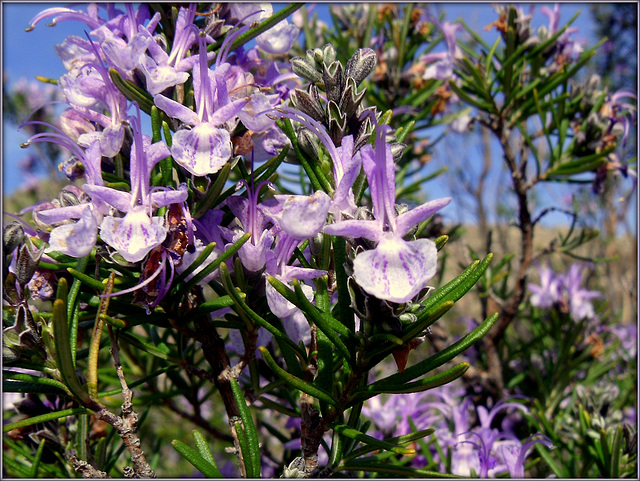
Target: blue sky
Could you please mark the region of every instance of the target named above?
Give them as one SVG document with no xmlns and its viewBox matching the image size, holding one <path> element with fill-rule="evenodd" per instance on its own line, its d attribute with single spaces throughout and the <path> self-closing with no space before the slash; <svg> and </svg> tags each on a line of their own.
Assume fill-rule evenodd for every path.
<svg viewBox="0 0 640 481">
<path fill-rule="evenodd" d="M 30 20 L 43 9 L 55 6 L 67 6 L 67 4 L 29 3 L 14 3 L 2 2 L 3 26 L 2 59 L 3 73 L 9 77 L 9 82 L 14 82 L 23 77 L 34 80 L 37 75 L 57 78 L 66 72 L 54 52 L 54 45 L 61 43 L 67 35 L 84 35 L 85 25 L 77 21 L 62 22 L 54 27 L 46 27 L 46 21 L 39 23 L 33 32 L 24 32 Z M 446 11 L 446 19 L 453 21 L 460 16 L 490 43 L 496 38 L 497 32 L 493 29 L 486 31 L 483 27 L 496 19 L 495 11 L 491 5 L 474 3 L 468 4 L 459 3 L 455 4 L 431 4 L 438 12 Z M 7 193 L 18 187 L 23 180 L 15 167 L 20 160 L 25 157 L 25 151 L 18 146 L 27 139 L 16 130 L 15 126 L 5 125 L 3 131 L 3 192 Z M 580 30 L 574 37 L 589 44 L 595 43 L 594 26 L 588 4 L 567 3 L 562 5 L 561 25 L 580 9 L 582 13 L 574 24 Z M 534 29 L 543 24 L 548 24 L 547 18 L 540 13 L 540 6 L 547 5 L 553 8 L 553 4 L 536 4 L 533 23 Z M 428 186 L 430 199 L 448 194 L 432 181 Z M 316 9 L 321 19 L 328 21 L 328 4 L 318 4 Z M 561 217 L 556 221 L 565 222 Z"/>
</svg>

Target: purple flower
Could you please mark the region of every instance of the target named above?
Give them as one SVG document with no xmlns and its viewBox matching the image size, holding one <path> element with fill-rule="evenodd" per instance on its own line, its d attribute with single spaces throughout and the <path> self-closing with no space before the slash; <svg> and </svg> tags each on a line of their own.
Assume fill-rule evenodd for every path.
<svg viewBox="0 0 640 481">
<path fill-rule="evenodd" d="M 277 205 L 270 209 L 271 217 L 278 227 L 289 236 L 300 241 L 310 238 L 320 232 L 325 224 L 331 201 L 330 197 L 325 193 L 321 191 L 317 191 L 313 194 L 308 196 L 298 195 L 275 195 Z"/>
<path fill-rule="evenodd" d="M 320 140 L 327 150 L 332 161 L 336 188 L 331 203 L 330 211 L 337 222 L 346 218 L 353 218 L 356 208 L 352 187 L 360 171 L 362 160 L 361 153 L 354 153 L 354 141 L 352 135 L 346 136 L 342 139 L 342 144 L 339 148 L 334 145 L 324 127 L 317 121 L 308 115 L 298 110 L 288 107 L 281 107 L 277 111 L 284 116 L 298 122 L 318 136 Z"/>
<path fill-rule="evenodd" d="M 194 65 L 193 72 L 194 95 L 196 108 L 195 112 L 187 107 L 162 95 L 155 95 L 154 104 L 168 115 L 194 127 L 190 129 L 180 130 L 173 135 L 172 140 L 171 154 L 177 163 L 195 176 L 202 176 L 218 172 L 232 157 L 232 146 L 229 131 L 219 126 L 236 116 L 249 99 L 231 100 L 227 88 L 225 76 L 231 66 L 227 64 L 219 65 L 213 72 L 208 69 L 205 41 L 204 36 L 199 36 L 200 49 L 199 62 Z"/>
<path fill-rule="evenodd" d="M 45 206 L 36 206 L 33 212 L 33 218 L 40 226 L 55 226 L 49 235 L 50 251 L 57 251 L 75 257 L 82 257 L 89 254 L 97 241 L 97 228 L 102 216 L 108 212 L 108 207 L 101 199 L 93 199 L 89 202 L 80 200 L 82 191 L 74 187 L 78 192 L 72 192 L 80 201 L 76 204 L 63 206 L 52 204 L 50 209 Z M 66 134 L 61 130 L 45 122 L 39 121 L 29 121 L 22 125 L 42 125 L 54 130 L 50 132 L 44 132 L 33 135 L 24 146 L 37 142 L 49 142 L 54 143 L 70 151 L 84 166 L 86 183 L 84 187 L 102 186 L 103 182 L 100 168 L 101 152 L 99 141 L 95 141 L 84 151 Z M 80 219 L 75 223 L 70 223 L 70 219 Z"/>
<path fill-rule="evenodd" d="M 369 183 L 375 220 L 345 220 L 326 226 L 324 231 L 331 235 L 358 238 L 362 237 L 377 243 L 377 248 L 359 253 L 354 260 L 354 279 L 368 293 L 380 299 L 401 303 L 407 302 L 419 293 L 436 273 L 437 251 L 434 242 L 428 239 L 405 241 L 403 238 L 413 226 L 427 219 L 451 201 L 450 197 L 434 200 L 396 216 L 395 207 L 395 166 L 390 146 L 385 142 L 385 135 L 391 129 L 386 124 L 377 128 L 375 149 L 366 144 L 361 150 L 363 165 Z"/>
<path fill-rule="evenodd" d="M 139 66 L 146 78 L 147 90 L 153 95 L 158 94 L 169 87 L 184 83 L 189 77 L 187 71 L 192 69 L 195 63 L 199 62 L 199 56 L 187 56 L 190 48 L 197 40 L 198 31 L 193 26 L 196 10 L 196 4 L 189 4 L 188 8 L 180 7 L 176 21 L 175 30 L 171 51 L 168 53 L 152 39 L 151 31 L 147 29 L 141 29 L 141 33 L 149 37 L 152 41 L 148 46 L 149 55 L 143 57 Z M 213 52 L 208 55 L 213 56 Z"/>
<path fill-rule="evenodd" d="M 531 293 L 531 304 L 536 307 L 543 308 L 548 308 L 550 307 L 559 300 L 559 278 L 556 277 L 554 272 L 548 262 L 547 265 L 543 267 L 539 265 L 538 266 L 540 281 L 540 285 L 529 283 L 528 288 Z"/>
<path fill-rule="evenodd" d="M 563 300 L 568 301 L 570 313 L 573 319 L 577 320 L 581 320 L 585 318 L 591 319 L 596 317 L 593 306 L 590 299 L 601 297 L 602 294 L 598 291 L 591 291 L 580 287 L 583 281 L 582 273 L 585 267 L 578 264 L 573 264 L 569 269 L 566 274 L 561 277 L 562 294 Z"/>
<path fill-rule="evenodd" d="M 626 144 L 630 128 L 635 122 L 635 116 L 636 106 L 630 102 L 623 100 L 627 98 L 637 100 L 637 96 L 631 92 L 624 90 L 618 90 L 613 94 L 603 106 L 601 110 L 601 114 L 608 118 L 610 123 L 607 133 L 612 133 L 621 128 L 623 132 L 622 141 L 624 146 Z"/>
<path fill-rule="evenodd" d="M 242 181 L 246 187 L 248 197 L 232 196 L 227 199 L 226 203 L 240 225 L 235 230 L 220 226 L 223 237 L 228 241 L 234 243 L 247 232 L 251 233 L 251 238 L 238 250 L 238 255 L 244 267 L 248 270 L 254 272 L 260 271 L 265 265 L 267 260 L 267 253 L 271 249 L 274 239 L 271 229 L 267 227 L 270 223 L 263 206 L 258 204 L 258 197 L 261 187 L 267 183 L 260 183 L 254 190 L 246 182 Z"/>
<path fill-rule="evenodd" d="M 511 478 L 524 478 L 525 473 L 524 468 L 524 461 L 530 451 L 531 447 L 535 444 L 543 444 L 549 449 L 555 448 L 549 438 L 541 434 L 535 434 L 526 439 L 524 443 L 517 442 L 506 444 L 501 447 L 501 454 L 509 472 Z"/>
<path fill-rule="evenodd" d="M 300 31 L 295 25 L 291 24 L 285 19 L 263 33 L 257 36 L 255 40 L 259 48 L 268 53 L 275 54 L 280 54 L 288 51 L 296 40 L 300 32 Z"/>
<path fill-rule="evenodd" d="M 161 244 L 167 235 L 167 229 L 164 223 L 164 217 L 152 216 L 152 211 L 156 208 L 185 201 L 187 197 L 186 187 L 177 191 L 161 189 L 150 189 L 151 170 L 156 163 L 170 155 L 167 147 L 162 141 L 151 145 L 150 137 L 142 135 L 139 119 L 130 118 L 134 135 L 134 140 L 131 150 L 131 164 L 130 169 L 131 193 L 119 191 L 103 186 L 91 186 L 87 185 L 83 188 L 92 196 L 100 199 L 126 214 L 123 218 L 112 215 L 105 216 L 100 226 L 101 239 L 113 248 L 128 262 L 139 262 L 155 247 Z"/>
<path fill-rule="evenodd" d="M 432 17 L 431 22 L 435 24 L 443 33 L 447 48 L 447 52 L 430 53 L 422 56 L 419 61 L 429 64 L 423 75 L 423 79 L 428 79 L 449 80 L 453 75 L 453 71 L 454 59 L 458 57 L 461 53 L 456 40 L 456 32 L 464 29 L 461 25 L 448 22 L 441 23 Z"/>
</svg>

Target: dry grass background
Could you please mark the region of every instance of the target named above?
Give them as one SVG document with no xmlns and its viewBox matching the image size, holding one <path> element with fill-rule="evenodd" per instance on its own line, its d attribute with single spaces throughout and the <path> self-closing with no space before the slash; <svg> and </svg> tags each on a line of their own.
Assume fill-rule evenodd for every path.
<svg viewBox="0 0 640 481">
<path fill-rule="evenodd" d="M 601 231 L 597 237 L 572 251 L 579 256 L 587 258 L 615 258 L 607 262 L 592 263 L 584 285 L 593 290 L 600 290 L 609 302 L 609 313 L 620 318 L 618 322 L 637 322 L 637 255 L 638 245 L 637 236 L 621 235 L 609 242 Z M 469 253 L 469 247 L 481 257 L 487 253 L 487 235 L 476 225 L 464 225 L 460 236 L 445 247 L 448 257 L 445 262 L 442 283 L 449 281 L 461 272 L 473 260 Z M 571 264 L 581 261 L 559 252 L 548 253 L 561 244 L 561 239 L 567 235 L 569 228 L 561 226 L 554 228 L 536 226 L 534 233 L 534 256 L 544 265 L 548 260 L 557 272 L 565 272 Z M 495 225 L 487 227 L 491 234 L 491 250 L 494 255 L 492 266 L 496 266 L 507 253 L 517 253 L 511 263 L 511 270 L 515 271 L 519 264 L 518 258 L 520 239 L 520 231 L 514 226 Z M 470 293 L 459 301 L 446 317 L 450 320 L 466 316 L 480 320 L 481 309 L 477 296 Z M 537 269 L 533 265 L 528 274 L 528 281 L 537 284 L 539 280 Z M 498 310 L 497 305 L 490 298 L 488 308 L 489 315 Z"/>
</svg>

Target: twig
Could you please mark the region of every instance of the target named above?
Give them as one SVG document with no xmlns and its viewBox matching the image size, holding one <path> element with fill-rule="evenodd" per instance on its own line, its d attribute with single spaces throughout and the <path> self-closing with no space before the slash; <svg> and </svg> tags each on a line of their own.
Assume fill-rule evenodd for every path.
<svg viewBox="0 0 640 481">
<path fill-rule="evenodd" d="M 113 357 L 117 375 L 121 384 L 123 397 L 122 412 L 122 417 L 116 415 L 110 411 L 106 406 L 96 403 L 98 408 L 95 415 L 96 419 L 104 421 L 111 425 L 115 429 L 130 453 L 132 461 L 135 467 L 136 475 L 141 478 L 153 478 L 157 477 L 147 461 L 144 453 L 140 447 L 141 442 L 136 433 L 138 418 L 137 414 L 133 411 L 132 402 L 132 393 L 126 382 L 120 359 L 118 345 L 111 326 L 109 324 L 108 329 L 111 342 L 111 347 L 110 351 Z"/>
<path fill-rule="evenodd" d="M 71 455 L 68 459 L 72 464 L 75 471 L 81 474 L 83 478 L 96 478 L 101 479 L 110 478 L 110 476 L 105 472 L 97 469 L 86 461 L 80 460 L 74 455 Z"/>
</svg>

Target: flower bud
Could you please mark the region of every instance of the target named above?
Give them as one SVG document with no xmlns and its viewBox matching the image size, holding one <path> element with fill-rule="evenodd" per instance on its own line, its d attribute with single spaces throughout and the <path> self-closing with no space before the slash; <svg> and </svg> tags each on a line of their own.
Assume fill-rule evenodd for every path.
<svg viewBox="0 0 640 481">
<path fill-rule="evenodd" d="M 308 60 L 301 57 L 295 57 L 291 59 L 291 66 L 293 71 L 298 75 L 316 84 L 322 84 L 323 80 L 322 75 Z"/>
<path fill-rule="evenodd" d="M 336 51 L 333 45 L 331 44 L 327 44 L 322 48 L 323 52 L 323 62 L 326 64 L 330 64 L 335 61 L 336 57 Z"/>
<path fill-rule="evenodd" d="M 297 133 L 297 138 L 298 144 L 303 152 L 311 159 L 316 160 L 319 158 L 319 150 L 316 144 L 314 135 L 306 128 L 301 128 Z"/>
<path fill-rule="evenodd" d="M 324 235 L 321 231 L 314 236 L 309 239 L 309 247 L 312 255 L 317 256 L 322 253 L 324 236 Z"/>
<path fill-rule="evenodd" d="M 33 261 L 27 246 L 23 244 L 19 251 L 17 259 L 16 271 L 16 275 L 18 283 L 23 286 L 27 284 L 30 280 L 34 273 L 38 265 Z"/>
<path fill-rule="evenodd" d="M 345 76 L 353 78 L 355 82 L 357 86 L 372 72 L 376 65 L 377 61 L 377 55 L 371 48 L 364 48 L 362 49 L 358 49 L 347 63 L 345 70 Z"/>
<path fill-rule="evenodd" d="M 14 221 L 5 227 L 3 233 L 3 243 L 4 251 L 5 255 L 11 253 L 23 242 L 24 236 L 24 230 L 22 226 L 18 221 Z"/>
</svg>

